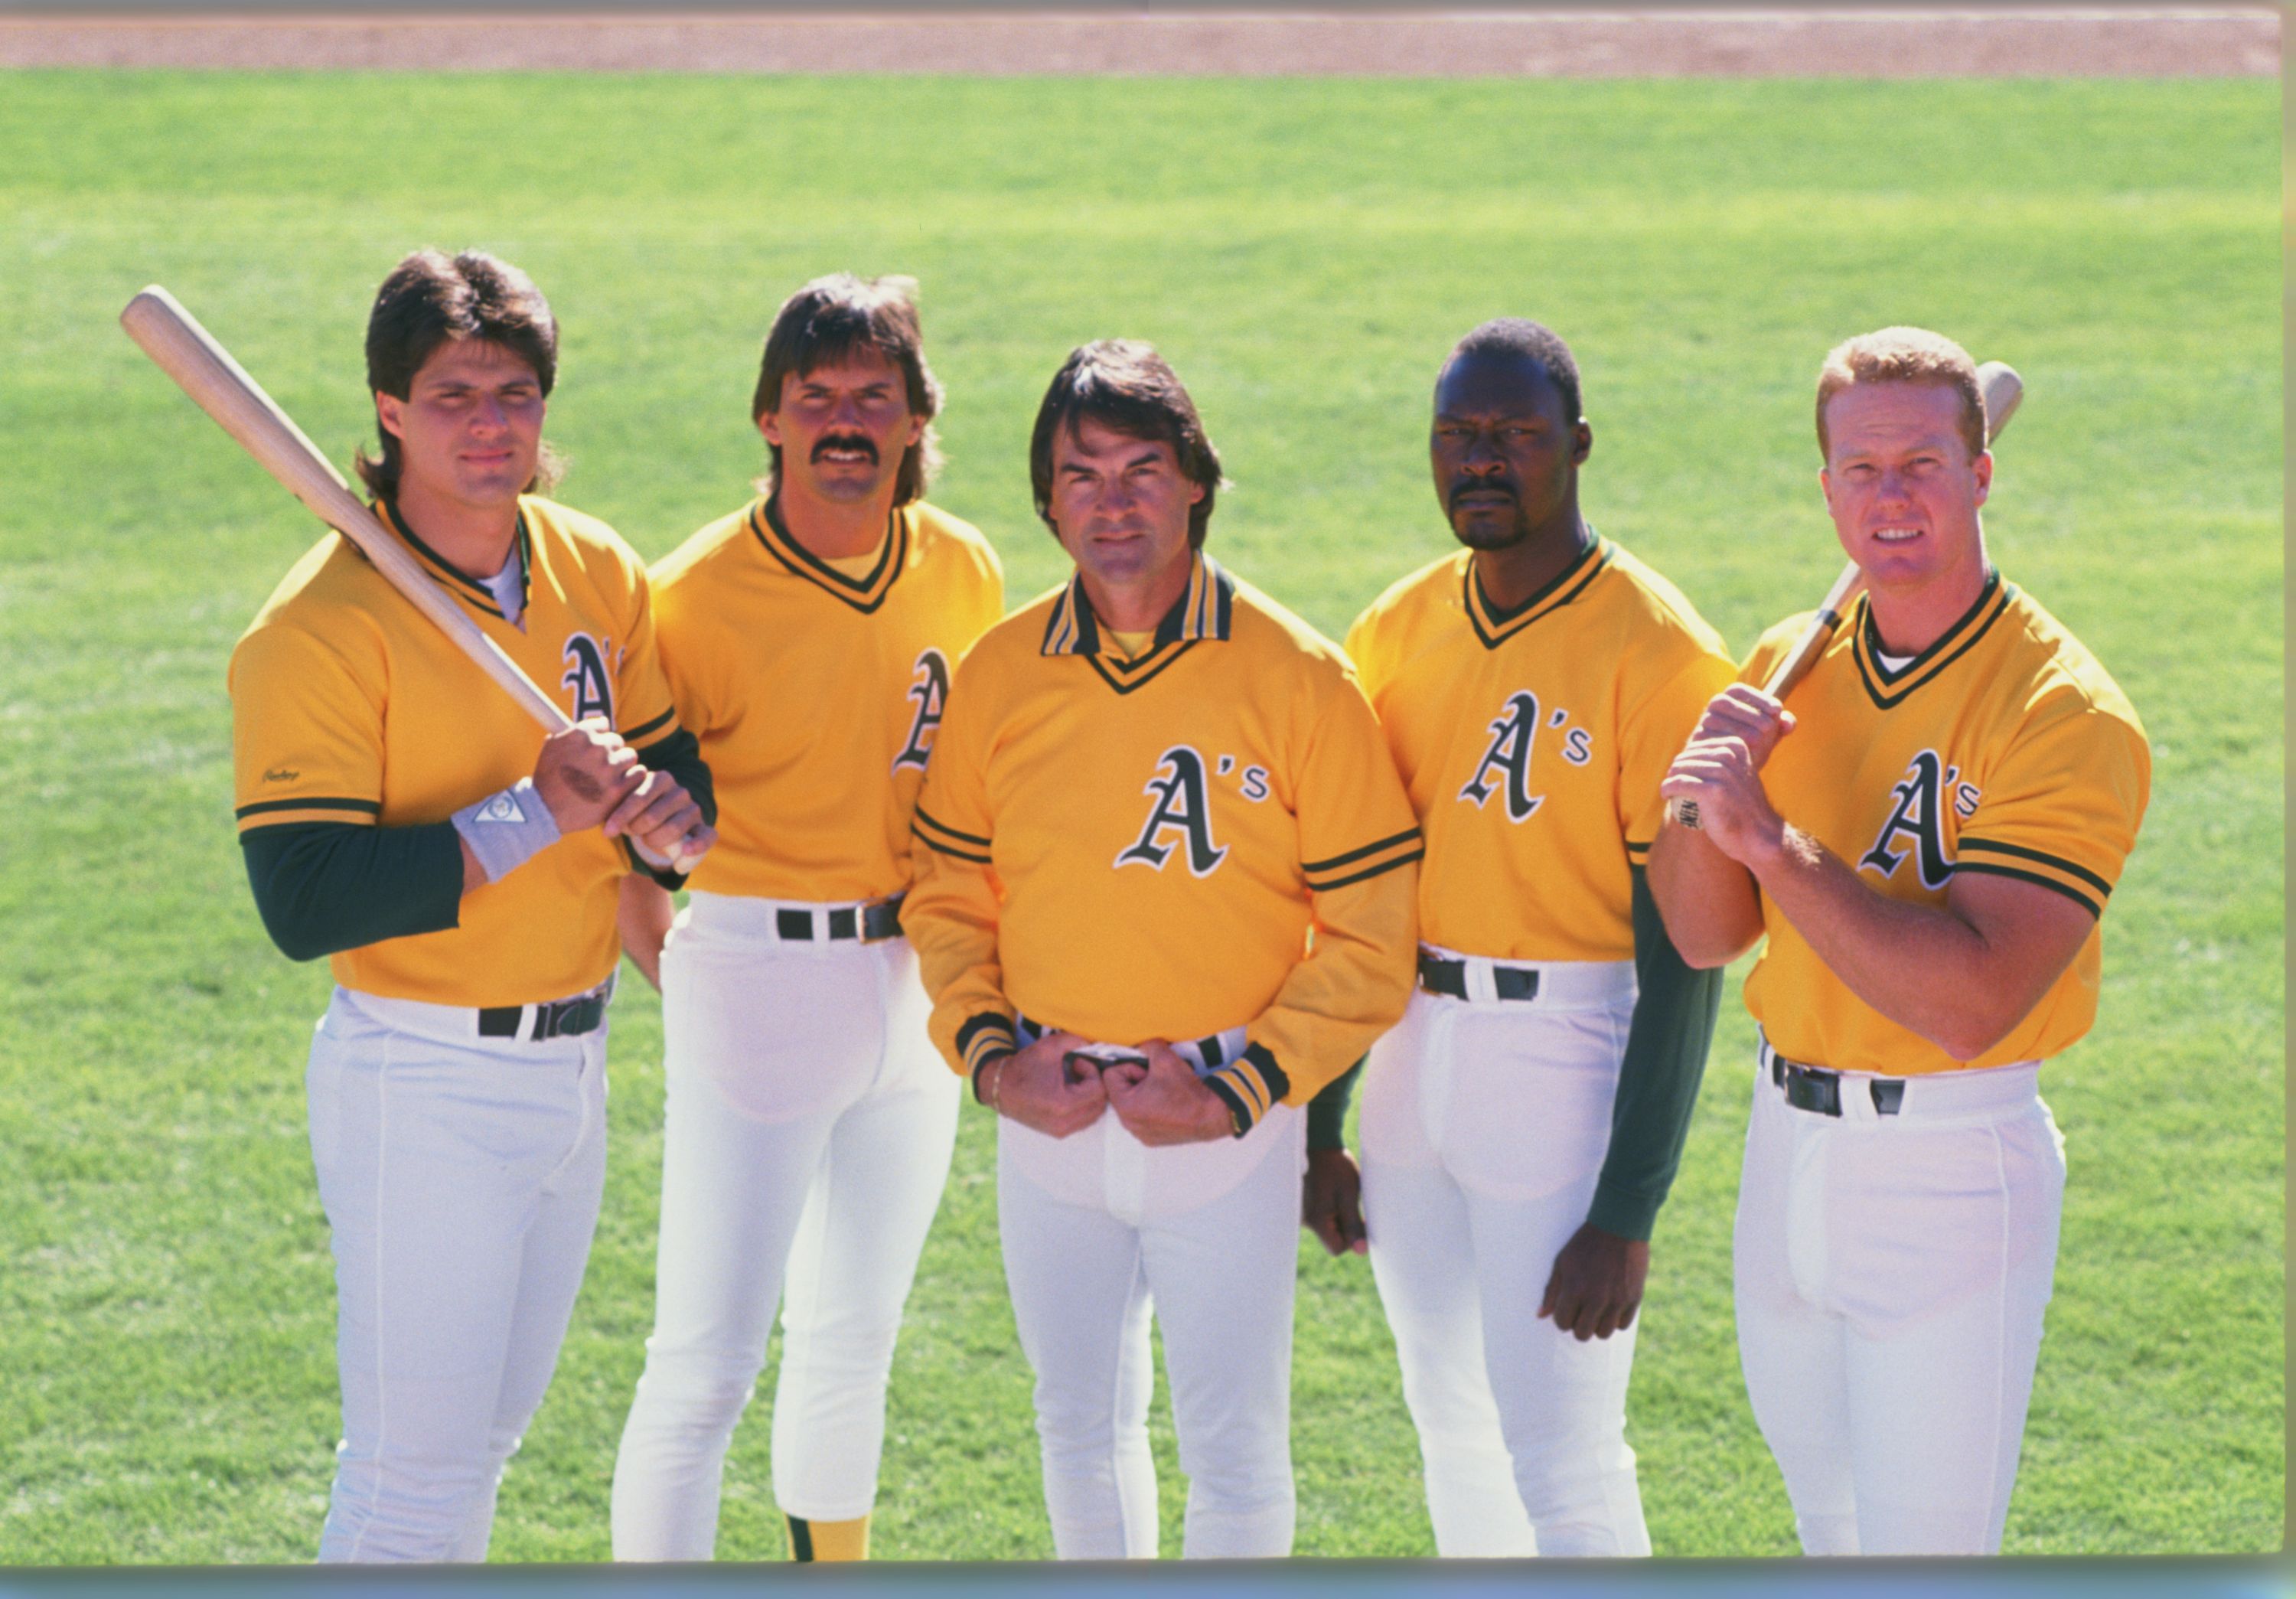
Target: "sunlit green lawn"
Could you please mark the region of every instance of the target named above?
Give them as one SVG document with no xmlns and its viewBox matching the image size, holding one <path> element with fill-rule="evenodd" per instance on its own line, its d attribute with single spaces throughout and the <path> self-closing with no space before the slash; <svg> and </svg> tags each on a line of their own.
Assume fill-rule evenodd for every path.
<svg viewBox="0 0 2296 1599">
<path fill-rule="evenodd" d="M 224 665 L 233 639 L 316 527 L 139 357 L 112 319 L 146 281 L 170 285 L 339 461 L 369 433 L 359 348 L 373 287 L 406 248 L 482 244 L 528 267 L 565 330 L 550 431 L 576 463 L 562 493 L 654 556 L 744 498 L 760 454 L 745 407 L 770 311 L 801 280 L 840 266 L 919 276 L 951 463 L 934 496 L 997 543 L 1016 602 L 1055 580 L 1061 562 L 1029 507 L 1025 437 L 1041 387 L 1072 343 L 1115 333 L 1154 339 L 1189 382 L 1233 475 L 1211 535 L 1221 559 L 1334 635 L 1389 579 L 1447 546 L 1424 464 L 1426 393 L 1448 341 L 1488 315 L 1535 315 L 1574 342 L 1596 441 L 1582 496 L 1597 525 L 1672 576 L 1735 647 L 1818 594 L 1840 561 L 1816 496 L 1808 398 L 1819 356 L 1840 336 L 1894 321 L 1930 324 L 2025 373 L 2027 404 L 2003 447 L 1987 525 L 1997 561 L 2091 644 L 2137 703 L 2155 743 L 2153 808 L 2107 922 L 2107 997 L 2095 1034 L 2045 1073 L 2072 1166 L 2062 1250 L 2007 1546 L 2023 1553 L 2262 1551 L 2283 1541 L 2283 617 L 2278 86 L 2261 81 L 2030 83 L 2007 121 L 1983 83 L 779 79 L 17 73 L 0 75 L 0 783 L 9 810 L 0 892 L 0 1562 L 301 1561 L 314 1550 L 336 1438 L 332 1274 L 303 1133 L 302 1057 L 330 979 L 277 955 L 252 915 L 232 830 Z M 986 1119 L 971 1113 L 899 1349 L 875 1546 L 900 1559 L 1046 1556 L 1028 1391 L 997 1262 Z M 1680 1183 L 1661 1224 L 1629 1415 L 1654 1546 L 1666 1555 L 1791 1553 L 1785 1497 L 1746 1406 L 1730 1325 L 1727 1245 L 1752 1036 L 1733 991 Z M 603 1560 L 611 1456 L 649 1327 L 661 1083 L 657 1002 L 634 978 L 616 1007 L 611 1179 L 598 1242 L 555 1385 L 502 1493 L 496 1559 Z M 1431 1553 L 1392 1350 L 1364 1263 L 1303 1254 L 1294 1403 L 1303 1555 Z M 762 1393 L 730 1462 L 720 1554 L 777 1558 Z M 1184 1489 L 1160 1421 L 1168 1554 Z"/>
</svg>

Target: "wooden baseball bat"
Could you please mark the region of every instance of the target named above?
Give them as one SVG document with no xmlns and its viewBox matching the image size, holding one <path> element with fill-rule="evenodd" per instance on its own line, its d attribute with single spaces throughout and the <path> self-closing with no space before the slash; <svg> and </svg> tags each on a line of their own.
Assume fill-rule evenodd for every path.
<svg viewBox="0 0 2296 1599">
<path fill-rule="evenodd" d="M 168 291 L 155 283 L 137 293 L 119 314 L 122 326 L 145 354 L 283 487 L 328 525 L 356 544 L 385 578 L 551 734 L 571 726 L 570 718 L 444 593 L 399 540 L 352 491 L 331 462 L 249 373 Z"/>
<path fill-rule="evenodd" d="M 1847 563 L 1789 652 L 1780 660 L 1760 687 L 1765 694 L 1780 701 L 1797 685 L 1823 652 L 1855 598 L 1865 588 L 1864 574 L 1853 561 Z M 2000 435 L 2021 403 L 2024 386 L 2019 374 L 2006 364 L 1996 361 L 1980 365 L 1976 370 L 1985 401 L 1988 445 Z M 1678 798 L 1669 802 L 1670 815 L 1678 825 L 1693 830 L 1700 828 L 1696 801 Z"/>
</svg>

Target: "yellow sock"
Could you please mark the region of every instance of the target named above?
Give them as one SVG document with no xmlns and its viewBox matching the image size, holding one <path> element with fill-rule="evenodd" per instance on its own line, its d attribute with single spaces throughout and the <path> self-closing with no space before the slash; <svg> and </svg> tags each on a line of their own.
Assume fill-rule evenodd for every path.
<svg viewBox="0 0 2296 1599">
<path fill-rule="evenodd" d="M 785 1516 L 789 1534 L 791 1560 L 800 1562 L 865 1561 L 868 1557 L 870 1517 L 865 1514 L 858 1518 L 842 1521 L 813 1521 L 791 1515 Z"/>
</svg>

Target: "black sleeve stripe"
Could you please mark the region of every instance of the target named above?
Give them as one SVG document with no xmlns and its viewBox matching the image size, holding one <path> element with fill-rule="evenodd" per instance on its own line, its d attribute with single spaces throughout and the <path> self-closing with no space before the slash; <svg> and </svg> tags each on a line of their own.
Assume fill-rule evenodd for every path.
<svg viewBox="0 0 2296 1599">
<path fill-rule="evenodd" d="M 1399 844 L 1416 840 L 1420 837 L 1420 830 L 1415 825 L 1398 833 L 1343 854 L 1320 861 L 1301 863 L 1302 873 L 1312 874 L 1371 857 Z"/>
<path fill-rule="evenodd" d="M 2109 897 L 2114 886 L 2103 877 L 2070 861 L 2029 848 L 2004 843 L 1964 838 L 1958 841 L 1958 849 L 2000 854 L 2051 866 L 2092 886 L 2103 895 Z"/>
<path fill-rule="evenodd" d="M 977 1014 L 970 1019 L 959 1029 L 955 1039 L 959 1054 L 968 1054 L 974 1037 L 986 1031 L 996 1031 L 1008 1046 L 1015 1040 L 1014 1026 L 1008 1017 L 997 1013 L 991 1012 Z"/>
<path fill-rule="evenodd" d="M 1258 1118 L 1234 1086 L 1224 1079 L 1224 1073 L 1214 1073 L 1199 1079 L 1205 1086 L 1217 1095 L 1229 1109 L 1236 1136 L 1241 1136 L 1250 1130 Z"/>
<path fill-rule="evenodd" d="M 315 797 L 308 799 L 291 799 L 257 802 L 237 808 L 234 816 L 242 819 L 259 814 L 290 810 L 338 810 L 380 816 L 380 801 L 342 797 Z"/>
<path fill-rule="evenodd" d="M 1956 873 L 1967 873 L 1988 875 L 1997 875 L 2030 882 L 2052 890 L 2082 906 L 2095 917 L 2101 918 L 2102 907 L 2099 903 L 2057 880 L 2038 873 L 1988 863 L 1964 862 L 1956 864 Z"/>
<path fill-rule="evenodd" d="M 1308 886 L 1315 892 L 1325 892 L 1382 875 L 1404 865 L 1422 859 L 1426 852 L 1422 848 L 1364 871 L 1332 881 L 1319 882 L 1310 880 Z"/>
<path fill-rule="evenodd" d="M 966 852 L 941 843 L 913 825 L 911 834 L 934 851 L 954 857 L 985 865 L 993 864 L 989 856 Z"/>
<path fill-rule="evenodd" d="M 1288 1075 L 1264 1045 L 1253 1043 L 1244 1050 L 1243 1059 L 1256 1068 L 1267 1087 L 1271 1103 L 1282 1102 L 1291 1090 Z"/>
<path fill-rule="evenodd" d="M 1626 840 L 1625 846 L 1629 857 L 1636 859 L 1647 856 L 1652 847 L 1652 842 L 1649 840 L 1638 841 L 1631 840 Z"/>
<path fill-rule="evenodd" d="M 986 849 L 992 842 L 988 837 L 967 833 L 949 826 L 932 816 L 919 805 L 914 809 L 914 819 L 937 832 L 956 841 L 975 844 Z"/>
<path fill-rule="evenodd" d="M 634 745 L 673 722 L 676 715 L 674 705 L 656 718 L 636 728 L 624 731 L 620 735 L 626 743 Z"/>
</svg>

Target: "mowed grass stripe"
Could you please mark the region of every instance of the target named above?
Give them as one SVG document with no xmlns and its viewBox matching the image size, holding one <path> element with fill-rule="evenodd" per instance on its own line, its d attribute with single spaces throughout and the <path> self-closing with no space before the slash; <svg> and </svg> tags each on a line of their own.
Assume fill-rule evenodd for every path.
<svg viewBox="0 0 2296 1599">
<path fill-rule="evenodd" d="M 1071 342 L 1115 332 L 1157 339 L 1191 383 L 1235 479 L 1214 529 L 1221 559 L 1334 635 L 1394 577 L 1451 547 L 1426 487 L 1425 397 L 1442 348 L 1485 315 L 1539 315 L 1578 349 L 1597 439 L 1585 499 L 1596 524 L 1675 578 L 1736 648 L 1821 592 L 1840 562 L 1816 497 L 1808 386 L 1834 338 L 1890 320 L 1928 321 L 2025 371 L 2030 398 L 2002 447 L 1988 528 L 2002 566 L 2077 630 L 2136 699 L 2156 743 L 2154 811 L 2108 913 L 2106 1002 L 2097 1032 L 2046 1074 L 2071 1165 L 2063 1251 L 2008 1546 L 2054 1554 L 2264 1550 L 2282 1539 L 2283 799 L 2276 87 L 2266 82 L 2049 82 L 2022 86 L 2011 119 L 1995 84 L 923 80 L 0 74 L 0 425 L 14 449 L 0 489 L 0 786 L 20 797 L 0 883 L 0 1563 L 303 1560 L 314 1546 L 334 1434 L 332 1270 L 303 1136 L 302 1057 L 329 979 L 271 950 L 248 903 L 232 827 L 225 660 L 234 636 L 316 529 L 118 333 L 118 308 L 147 281 L 174 288 L 339 462 L 371 430 L 357 351 L 373 283 L 412 243 L 486 244 L 532 270 L 565 322 L 551 433 L 576 459 L 565 494 L 655 556 L 742 498 L 760 453 L 744 413 L 766 319 L 797 282 L 839 266 L 918 275 L 952 462 L 935 498 L 989 531 L 1018 602 L 1063 570 L 1028 499 L 1024 441 L 1042 382 Z M 969 1116 L 897 1363 L 876 1546 L 895 1558 L 1045 1554 L 1029 1396 L 996 1251 L 990 1128 Z M 1630 1414 L 1655 1543 L 1669 1554 L 1790 1553 L 1791 1518 L 1746 1406 L 1732 1338 L 1727 1249 L 1753 1038 L 1733 988 L 1675 1199 L 1661 1220 Z M 634 976 L 616 1008 L 610 1188 L 590 1274 L 553 1391 L 504 1488 L 496 1558 L 603 1559 L 611 1456 L 650 1323 L 660 1093 L 659 1006 Z M 1367 1272 L 1302 1254 L 1294 1423 L 1302 1554 L 1425 1554 L 1416 1453 Z M 767 1472 L 771 1368 L 730 1460 L 721 1552 L 776 1559 L 782 1546 Z M 1154 1435 L 1171 1553 L 1185 1491 L 1160 1406 Z"/>
</svg>

